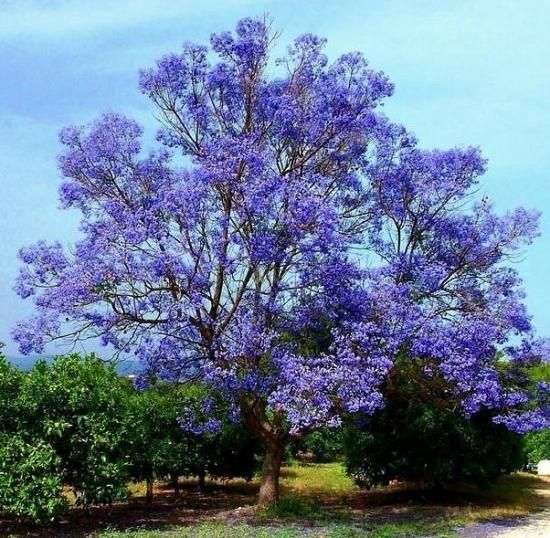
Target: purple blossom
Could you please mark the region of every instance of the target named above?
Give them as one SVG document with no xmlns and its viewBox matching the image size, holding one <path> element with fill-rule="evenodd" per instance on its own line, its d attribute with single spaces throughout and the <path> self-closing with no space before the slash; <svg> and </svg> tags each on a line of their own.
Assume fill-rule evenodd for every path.
<svg viewBox="0 0 550 538">
<path fill-rule="evenodd" d="M 142 127 L 120 114 L 106 114 L 88 126 L 64 128 L 60 137 L 65 149 L 60 158 L 62 206 L 80 209 L 82 238 L 69 250 L 42 242 L 21 250 L 22 267 L 15 290 L 35 303 L 37 316 L 18 325 L 13 332 L 23 353 L 40 352 L 51 339 L 97 337 L 122 352 L 133 351 L 145 364 L 149 374 L 173 381 L 196 379 L 214 389 L 265 436 L 265 421 L 273 437 L 339 423 L 343 413 L 371 413 L 383 405 L 383 385 L 397 357 L 423 361 L 427 378 L 440 373 L 468 416 L 486 407 L 501 410 L 499 421 L 521 432 L 548 423 L 547 387 L 532 388 L 520 369 L 549 358 L 547 347 L 535 341 L 519 276 L 509 262 L 538 235 L 538 214 L 521 208 L 500 217 L 485 197 L 476 201 L 476 189 L 487 164 L 477 149 L 420 150 L 413 135 L 381 114 L 379 106 L 394 90 L 385 74 L 371 69 L 361 53 L 347 53 L 331 63 L 324 51 L 325 40 L 310 34 L 298 37 L 273 72 L 268 69 L 271 34 L 263 20 L 243 19 L 235 31 L 212 35 L 209 47 L 187 43 L 181 52 L 168 55 L 140 74 L 140 90 L 152 99 L 163 126 L 157 137 L 160 147 L 146 154 L 141 148 Z M 323 349 L 311 349 L 310 335 L 328 327 Z M 181 421 L 193 430 L 217 428 L 207 417 L 200 427 L 184 412 Z"/>
</svg>

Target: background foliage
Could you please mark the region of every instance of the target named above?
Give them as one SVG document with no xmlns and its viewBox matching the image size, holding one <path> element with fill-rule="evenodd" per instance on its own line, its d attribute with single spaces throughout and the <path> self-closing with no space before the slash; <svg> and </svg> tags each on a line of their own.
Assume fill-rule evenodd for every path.
<svg viewBox="0 0 550 538">
<path fill-rule="evenodd" d="M 508 431 L 504 426 L 494 424 L 488 414 L 481 414 L 468 421 L 458 415 L 428 404 L 412 403 L 401 400 L 393 400 L 388 402 L 384 410 L 377 412 L 365 429 L 347 428 L 345 438 L 345 453 L 347 470 L 359 485 L 367 488 L 389 484 L 392 480 L 415 481 L 430 487 L 440 487 L 461 481 L 472 482 L 485 486 L 501 475 L 520 469 L 523 464 L 521 437 Z"/>
</svg>

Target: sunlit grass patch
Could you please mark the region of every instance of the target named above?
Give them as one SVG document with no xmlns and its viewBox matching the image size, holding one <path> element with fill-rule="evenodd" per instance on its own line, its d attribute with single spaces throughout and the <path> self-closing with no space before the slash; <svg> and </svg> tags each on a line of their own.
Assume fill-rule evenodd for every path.
<svg viewBox="0 0 550 538">
<path fill-rule="evenodd" d="M 485 490 L 469 487 L 458 488 L 457 492 L 465 499 L 469 499 L 469 504 L 461 508 L 461 516 L 466 520 L 475 521 L 518 517 L 525 516 L 542 508 L 543 500 L 539 493 L 545 490 L 550 491 L 550 480 L 525 473 L 514 473 L 514 474 L 502 477 L 492 486 Z"/>
<path fill-rule="evenodd" d="M 328 463 L 326 464 L 295 464 L 291 466 L 283 468 L 282 475 L 281 488 L 283 492 L 288 491 L 298 494 L 309 496 L 314 495 L 348 494 L 358 490 L 352 480 L 347 476 L 344 468 L 341 463 Z"/>
</svg>

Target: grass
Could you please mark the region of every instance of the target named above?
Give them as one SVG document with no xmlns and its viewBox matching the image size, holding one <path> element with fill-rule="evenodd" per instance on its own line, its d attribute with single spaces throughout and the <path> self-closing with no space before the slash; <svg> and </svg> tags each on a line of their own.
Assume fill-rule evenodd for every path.
<svg viewBox="0 0 550 538">
<path fill-rule="evenodd" d="M 332 524 L 314 527 L 300 526 L 295 523 L 287 523 L 283 526 L 218 523 L 204 523 L 189 527 L 182 527 L 160 531 L 132 530 L 122 532 L 114 531 L 106 531 L 98 536 L 102 538 L 303 538 L 408 538 L 426 536 L 442 538 L 449 538 L 458 536 L 454 528 L 458 523 L 453 520 L 441 520 L 432 522 L 405 522 L 381 524 L 370 528 L 353 523 Z"/>
<path fill-rule="evenodd" d="M 476 521 L 519 517 L 527 515 L 541 508 L 543 500 L 533 491 L 538 488 L 550 488 L 550 483 L 533 475 L 522 473 L 517 473 L 512 475 L 502 477 L 495 485 L 486 490 L 481 490 L 471 487 L 458 488 L 456 492 L 467 504 L 462 507 L 462 517 L 467 520 Z"/>
<path fill-rule="evenodd" d="M 342 464 L 335 461 L 335 463 L 319 464 L 311 464 L 305 463 L 293 464 L 292 466 L 283 468 L 282 472 L 281 489 L 282 492 L 289 491 L 295 494 L 309 496 L 333 494 L 349 494 L 359 490 L 348 476 Z"/>
<path fill-rule="evenodd" d="M 260 517 L 268 519 L 277 518 L 292 518 L 305 519 L 321 516 L 322 507 L 319 503 L 309 499 L 304 499 L 291 495 L 287 495 L 282 497 L 277 505 L 267 508 L 258 514 Z"/>
<path fill-rule="evenodd" d="M 419 523 L 386 524 L 374 529 L 362 529 L 352 524 L 332 525 L 316 529 L 293 525 L 278 528 L 265 526 L 256 526 L 241 524 L 235 525 L 206 523 L 190 528 L 184 528 L 162 531 L 131 531 L 123 533 L 107 531 L 99 536 L 103 538 L 254 538 L 383 538 L 393 538 L 419 536 L 427 534 L 441 538 L 455 536 L 455 533 L 449 531 L 448 525 L 423 524 Z"/>
<path fill-rule="evenodd" d="M 279 528 L 241 524 L 234 525 L 205 523 L 189 528 L 159 531 L 127 531 L 122 533 L 114 531 L 102 533 L 100 538 L 303 538 L 392 538 L 420 536 L 437 536 L 441 538 L 457 536 L 445 522 L 438 525 L 432 524 L 412 523 L 386 524 L 372 530 L 360 528 L 352 524 L 333 525 L 326 527 L 310 528 L 300 527 L 293 525 Z"/>
</svg>

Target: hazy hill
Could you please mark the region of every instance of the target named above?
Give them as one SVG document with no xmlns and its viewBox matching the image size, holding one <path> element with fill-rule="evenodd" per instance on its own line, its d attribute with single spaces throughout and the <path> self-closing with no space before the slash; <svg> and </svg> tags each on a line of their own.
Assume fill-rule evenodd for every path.
<svg viewBox="0 0 550 538">
<path fill-rule="evenodd" d="M 27 357 L 6 356 L 7 360 L 19 368 L 25 371 L 30 370 L 35 362 L 40 359 L 43 359 L 50 363 L 54 358 L 51 356 L 25 356 Z M 129 375 L 138 372 L 141 368 L 141 363 L 138 361 L 128 359 L 124 360 L 120 360 L 117 364 L 117 371 L 123 375 Z"/>
</svg>

